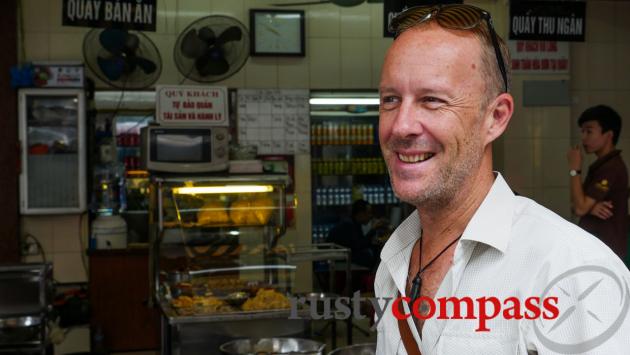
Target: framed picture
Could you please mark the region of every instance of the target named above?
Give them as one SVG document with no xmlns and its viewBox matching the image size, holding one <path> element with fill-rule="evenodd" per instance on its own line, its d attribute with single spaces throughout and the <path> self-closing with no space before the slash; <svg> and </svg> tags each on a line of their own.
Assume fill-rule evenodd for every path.
<svg viewBox="0 0 630 355">
<path fill-rule="evenodd" d="M 251 48 L 250 55 L 255 56 L 305 56 L 305 23 L 303 10 L 250 9 L 250 26 Z"/>
</svg>

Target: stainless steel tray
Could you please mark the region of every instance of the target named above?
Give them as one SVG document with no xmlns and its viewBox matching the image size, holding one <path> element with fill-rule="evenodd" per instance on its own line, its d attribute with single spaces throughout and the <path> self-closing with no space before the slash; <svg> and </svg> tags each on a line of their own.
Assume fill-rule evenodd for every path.
<svg viewBox="0 0 630 355">
<path fill-rule="evenodd" d="M 195 323 L 212 322 L 240 321 L 270 319 L 288 319 L 291 315 L 291 309 L 249 311 L 248 312 L 242 311 L 228 312 L 211 314 L 195 315 L 185 316 L 178 314 L 176 310 L 166 301 L 160 301 L 160 307 L 169 324 Z M 310 319 L 309 308 L 302 308 L 297 310 L 297 316 L 302 319 Z"/>
</svg>

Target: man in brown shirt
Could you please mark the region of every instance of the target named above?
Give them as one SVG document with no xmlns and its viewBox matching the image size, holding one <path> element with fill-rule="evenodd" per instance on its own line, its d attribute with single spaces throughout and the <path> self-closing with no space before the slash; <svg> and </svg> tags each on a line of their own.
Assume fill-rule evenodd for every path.
<svg viewBox="0 0 630 355">
<path fill-rule="evenodd" d="M 585 110 L 578 120 L 582 133 L 582 144 L 586 153 L 594 153 L 598 159 L 590 166 L 583 185 L 580 178 L 582 158 L 579 146 L 571 148 L 567 154 L 569 162 L 571 184 L 570 188 L 573 212 L 580 217 L 579 226 L 599 238 L 624 260 L 627 248 L 628 216 L 628 176 L 626 167 L 620 155 L 621 151 L 615 148 L 621 129 L 621 118 L 611 107 L 600 105 Z"/>
</svg>

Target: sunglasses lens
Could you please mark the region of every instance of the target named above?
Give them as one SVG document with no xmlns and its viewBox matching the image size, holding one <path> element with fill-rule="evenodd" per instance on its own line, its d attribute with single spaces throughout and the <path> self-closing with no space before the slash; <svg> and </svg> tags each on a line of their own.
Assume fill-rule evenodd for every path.
<svg viewBox="0 0 630 355">
<path fill-rule="evenodd" d="M 459 5 L 457 6 L 446 6 L 442 8 L 437 19 L 438 23 L 445 28 L 458 29 L 470 29 L 478 26 L 482 18 L 481 13 L 479 9 L 471 6 Z"/>
<path fill-rule="evenodd" d="M 401 13 L 392 20 L 390 27 L 390 31 L 395 33 L 399 33 L 421 22 L 424 17 L 432 11 L 432 7 L 421 7 L 411 8 Z"/>
</svg>

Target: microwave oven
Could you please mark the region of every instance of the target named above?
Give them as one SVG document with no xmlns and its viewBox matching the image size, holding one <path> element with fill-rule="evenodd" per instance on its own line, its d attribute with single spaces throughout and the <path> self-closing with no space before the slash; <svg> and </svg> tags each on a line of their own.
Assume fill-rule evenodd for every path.
<svg viewBox="0 0 630 355">
<path fill-rule="evenodd" d="M 149 126 L 142 129 L 141 135 L 142 137 L 141 156 L 143 168 L 149 171 L 180 173 L 194 173 L 213 172 L 227 170 L 228 166 L 229 142 L 229 133 L 227 127 L 212 127 L 202 128 L 198 127 L 156 126 Z"/>
</svg>

